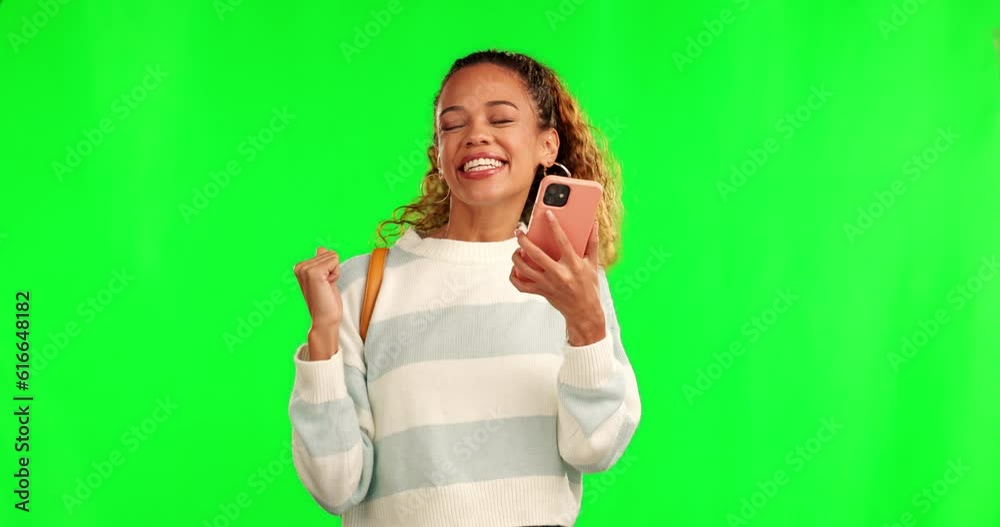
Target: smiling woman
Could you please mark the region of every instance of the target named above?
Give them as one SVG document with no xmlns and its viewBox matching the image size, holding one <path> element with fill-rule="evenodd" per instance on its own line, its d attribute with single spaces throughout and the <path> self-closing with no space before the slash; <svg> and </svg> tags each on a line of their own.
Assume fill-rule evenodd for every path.
<svg viewBox="0 0 1000 527">
<path fill-rule="evenodd" d="M 609 267 L 616 263 L 621 211 L 620 170 L 600 132 L 590 124 L 574 98 L 551 69 L 522 54 L 494 51 L 476 52 L 455 62 L 442 83 L 442 87 L 434 102 L 435 133 L 428 151 L 430 165 L 418 200 L 397 209 L 394 219 L 383 222 L 377 229 L 382 242 L 387 243 L 386 228 L 410 226 L 435 238 L 447 236 L 456 239 L 475 238 L 472 216 L 488 208 L 515 209 L 520 213 L 491 238 L 505 239 L 519 223 L 528 223 L 538 187 L 546 168 L 558 162 L 566 166 L 576 178 L 596 181 L 602 185 L 605 196 L 598 210 L 599 226 L 599 248 L 602 265 Z M 471 170 L 479 164 L 481 172 Z"/>
<path fill-rule="evenodd" d="M 434 103 L 435 132 L 428 153 L 431 166 L 417 201 L 396 210 L 403 215 L 380 225 L 379 236 L 385 226 L 409 227 L 389 250 L 375 308 L 364 313 L 372 255 L 362 254 L 343 261 L 335 252 L 319 248 L 315 257 L 297 264 L 294 270 L 313 321 L 307 340 L 294 353 L 296 373 L 290 408 L 294 461 L 298 476 L 318 504 L 349 526 L 506 526 L 573 525 L 579 513 L 583 491 L 582 474 L 608 470 L 621 458 L 637 428 L 641 411 L 636 377 L 624 350 L 605 269 L 616 261 L 620 211 L 618 167 L 598 144 L 580 109 L 551 70 L 525 55 L 487 50 L 458 60 L 450 70 Z M 605 190 L 583 256 L 574 251 L 559 220 L 545 224 L 563 250 L 556 261 L 519 232 L 530 217 L 541 177 L 555 163 L 563 165 L 577 178 L 599 182 Z"/>
</svg>

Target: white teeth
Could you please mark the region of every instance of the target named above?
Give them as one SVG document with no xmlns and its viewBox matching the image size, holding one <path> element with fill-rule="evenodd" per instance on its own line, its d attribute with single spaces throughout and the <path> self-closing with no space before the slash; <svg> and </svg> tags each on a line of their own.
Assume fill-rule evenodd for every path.
<svg viewBox="0 0 1000 527">
<path fill-rule="evenodd" d="M 496 159 L 488 158 L 476 158 L 463 165 L 463 170 L 466 172 L 472 172 L 491 169 L 502 166 L 504 162 Z"/>
</svg>

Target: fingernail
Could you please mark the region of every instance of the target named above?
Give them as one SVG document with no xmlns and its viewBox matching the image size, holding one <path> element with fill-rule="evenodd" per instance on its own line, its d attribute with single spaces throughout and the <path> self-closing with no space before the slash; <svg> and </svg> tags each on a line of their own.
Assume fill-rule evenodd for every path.
<svg viewBox="0 0 1000 527">
<path fill-rule="evenodd" d="M 546 217 L 550 219 L 555 219 L 555 217 L 554 213 L 550 210 L 546 210 Z"/>
</svg>

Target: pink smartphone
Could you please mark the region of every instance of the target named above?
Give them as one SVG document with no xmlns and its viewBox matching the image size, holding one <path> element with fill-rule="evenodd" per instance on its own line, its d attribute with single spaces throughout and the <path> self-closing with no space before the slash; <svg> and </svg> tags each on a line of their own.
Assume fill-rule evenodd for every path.
<svg viewBox="0 0 1000 527">
<path fill-rule="evenodd" d="M 546 210 L 552 210 L 578 256 L 583 257 L 603 192 L 601 184 L 597 182 L 555 175 L 547 175 L 541 180 L 526 236 L 557 262 L 561 257 L 560 247 L 553 235 L 549 221 L 545 216 Z"/>
</svg>

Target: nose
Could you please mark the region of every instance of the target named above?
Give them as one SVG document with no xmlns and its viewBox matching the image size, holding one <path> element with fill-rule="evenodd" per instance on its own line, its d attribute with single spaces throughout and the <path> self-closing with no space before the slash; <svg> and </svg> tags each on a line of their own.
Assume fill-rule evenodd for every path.
<svg viewBox="0 0 1000 527">
<path fill-rule="evenodd" d="M 492 136 L 489 132 L 487 127 L 478 120 L 474 120 L 468 127 L 468 133 L 465 139 L 465 146 L 471 146 L 484 144 L 488 144 L 492 138 Z"/>
</svg>

